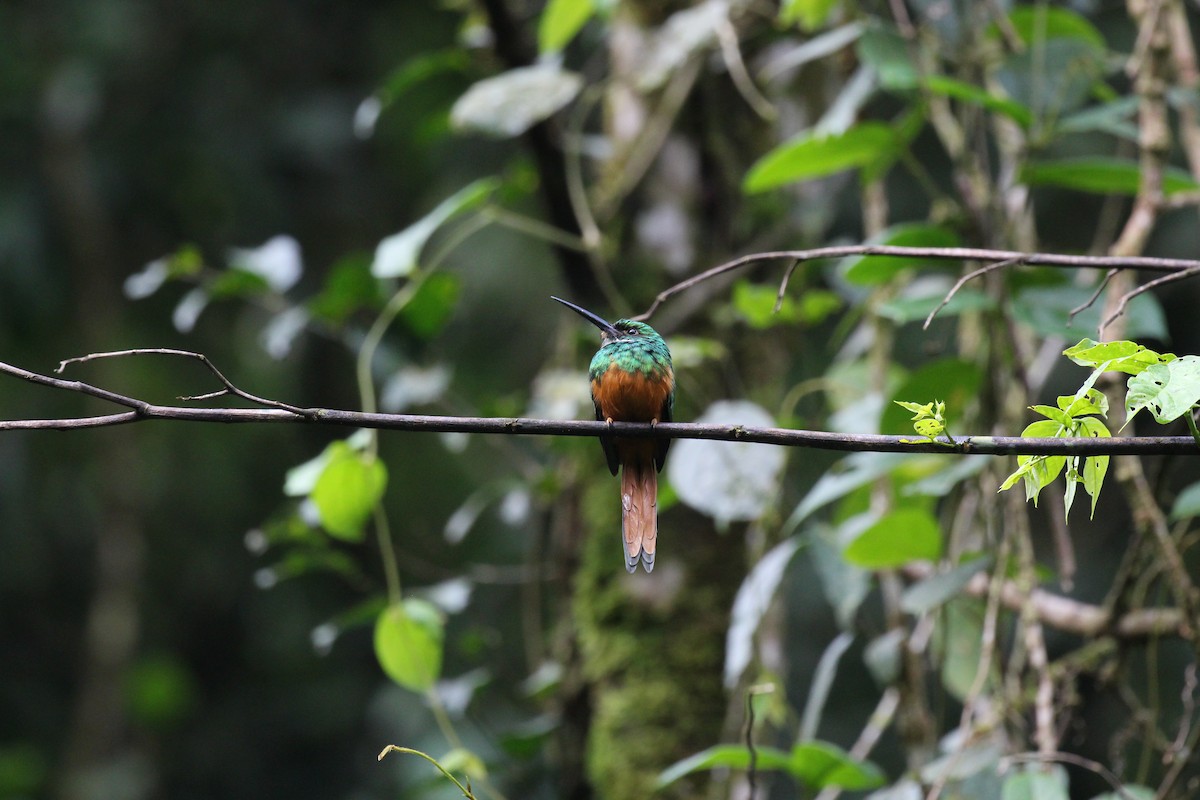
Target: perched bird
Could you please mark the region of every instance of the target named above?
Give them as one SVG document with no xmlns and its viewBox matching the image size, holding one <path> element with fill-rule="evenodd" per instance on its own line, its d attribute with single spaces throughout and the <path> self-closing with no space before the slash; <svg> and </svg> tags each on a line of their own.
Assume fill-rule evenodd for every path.
<svg viewBox="0 0 1200 800">
<path fill-rule="evenodd" d="M 611 323 L 589 311 L 557 297 L 551 297 L 578 313 L 601 330 L 601 346 L 590 363 L 589 375 L 596 419 L 609 422 L 671 422 L 675 384 L 670 352 L 663 338 L 650 326 L 642 322 L 624 319 Z M 600 439 L 611 473 L 616 475 L 620 466 L 624 556 L 627 570 L 632 574 L 640 560 L 647 573 L 653 571 L 657 533 L 657 472 L 662 469 L 669 443 L 667 438 L 625 438 L 602 435 Z"/>
</svg>

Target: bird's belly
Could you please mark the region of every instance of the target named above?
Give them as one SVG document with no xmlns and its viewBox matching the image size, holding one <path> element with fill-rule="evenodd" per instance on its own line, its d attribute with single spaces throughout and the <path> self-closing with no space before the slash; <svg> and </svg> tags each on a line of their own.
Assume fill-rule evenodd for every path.
<svg viewBox="0 0 1200 800">
<path fill-rule="evenodd" d="M 661 419 L 664 405 L 674 387 L 673 376 L 669 373 L 646 373 L 624 370 L 612 365 L 599 379 L 592 381 L 592 395 L 603 417 L 616 421 L 643 422 Z"/>
</svg>

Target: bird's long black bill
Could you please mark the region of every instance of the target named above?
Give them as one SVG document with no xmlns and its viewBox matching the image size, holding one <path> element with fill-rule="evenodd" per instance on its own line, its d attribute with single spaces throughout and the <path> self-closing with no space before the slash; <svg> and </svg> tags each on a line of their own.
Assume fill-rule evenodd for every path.
<svg viewBox="0 0 1200 800">
<path fill-rule="evenodd" d="M 619 336 L 619 333 L 612 324 L 592 312 L 570 302 L 554 296 L 550 299 L 552 299 L 570 308 L 583 317 L 602 330 L 614 336 Z"/>
</svg>

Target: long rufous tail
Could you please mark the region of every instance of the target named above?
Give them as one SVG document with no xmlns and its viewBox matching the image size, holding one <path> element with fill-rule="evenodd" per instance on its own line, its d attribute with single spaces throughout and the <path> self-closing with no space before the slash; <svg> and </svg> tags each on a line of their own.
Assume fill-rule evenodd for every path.
<svg viewBox="0 0 1200 800">
<path fill-rule="evenodd" d="M 623 465 L 621 475 L 623 543 L 627 571 L 633 574 L 640 560 L 647 573 L 653 570 L 656 549 L 657 527 L 657 473 L 651 457 L 627 459 Z"/>
</svg>

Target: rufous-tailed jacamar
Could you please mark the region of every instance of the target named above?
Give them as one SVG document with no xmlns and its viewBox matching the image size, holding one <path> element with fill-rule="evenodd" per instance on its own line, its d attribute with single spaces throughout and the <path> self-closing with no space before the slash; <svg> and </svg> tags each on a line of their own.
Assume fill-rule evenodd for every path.
<svg viewBox="0 0 1200 800">
<path fill-rule="evenodd" d="M 553 297 L 601 329 L 602 344 L 590 363 L 589 376 L 596 418 L 609 422 L 671 422 L 675 383 L 670 353 L 665 341 L 651 326 L 639 321 L 623 319 L 610 323 L 597 315 L 565 300 Z M 613 476 L 621 469 L 622 522 L 625 565 L 631 574 L 640 560 L 647 573 L 653 570 L 657 535 L 657 471 L 662 469 L 669 444 L 668 438 L 627 438 L 602 435 L 600 440 Z"/>
</svg>

